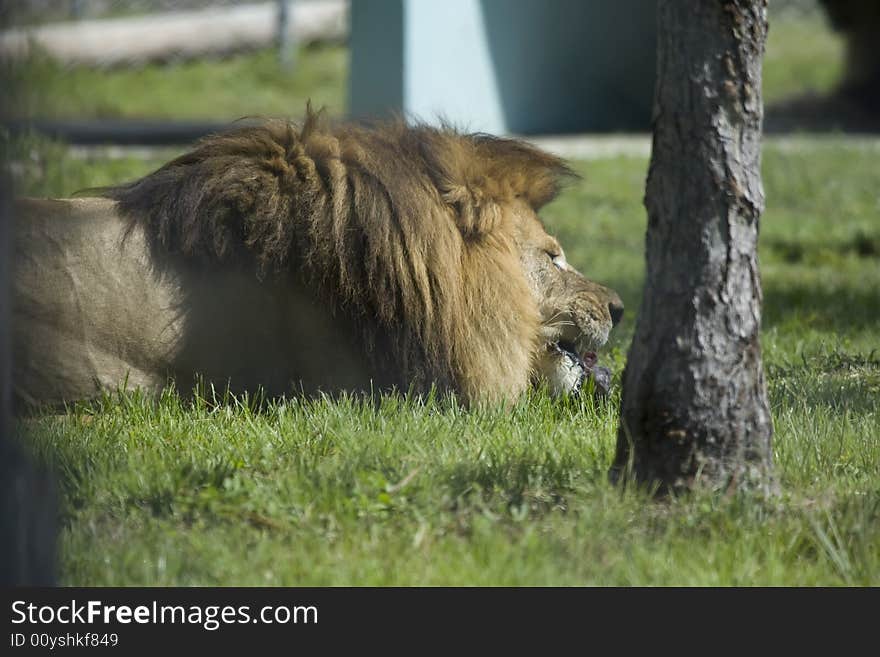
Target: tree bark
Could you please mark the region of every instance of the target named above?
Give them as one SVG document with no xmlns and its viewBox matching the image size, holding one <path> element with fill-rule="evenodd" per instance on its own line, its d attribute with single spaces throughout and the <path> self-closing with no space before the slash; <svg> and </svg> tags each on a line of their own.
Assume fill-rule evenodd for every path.
<svg viewBox="0 0 880 657">
<path fill-rule="evenodd" d="M 653 149 L 647 183 L 646 288 L 624 374 L 621 416 L 612 480 L 630 479 L 656 486 L 660 493 L 698 488 L 733 490 L 749 488 L 773 489 L 771 440 L 772 430 L 759 342 L 761 291 L 757 259 L 758 222 L 764 206 L 760 167 L 762 117 L 761 66 L 767 31 L 767 0 L 660 0 L 658 7 L 658 75 L 655 92 Z"/>
</svg>

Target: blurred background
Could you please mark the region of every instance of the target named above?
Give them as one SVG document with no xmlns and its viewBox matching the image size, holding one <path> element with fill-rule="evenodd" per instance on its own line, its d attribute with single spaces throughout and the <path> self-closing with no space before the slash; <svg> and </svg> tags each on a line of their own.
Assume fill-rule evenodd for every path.
<svg viewBox="0 0 880 657">
<path fill-rule="evenodd" d="M 0 7 L 0 78 L 3 94 L 0 118 L 7 133 L 35 132 L 78 143 L 179 143 L 246 115 L 302 116 L 307 99 L 331 115 L 361 118 L 399 113 L 430 121 L 442 116 L 465 129 L 525 135 L 648 131 L 654 74 L 654 0 L 587 2 L 576 0 L 448 0 L 442 3 L 406 0 L 293 0 L 254 3 L 230 0 L 6 0 Z M 768 131 L 815 130 L 875 131 L 880 123 L 880 51 L 873 46 L 880 24 L 880 2 L 863 0 L 773 0 L 765 74 Z"/>
</svg>

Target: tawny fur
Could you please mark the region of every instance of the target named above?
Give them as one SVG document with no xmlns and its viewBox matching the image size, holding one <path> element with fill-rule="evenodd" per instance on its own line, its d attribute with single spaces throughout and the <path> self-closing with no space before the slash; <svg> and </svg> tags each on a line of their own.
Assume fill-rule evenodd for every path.
<svg viewBox="0 0 880 657">
<path fill-rule="evenodd" d="M 301 127 L 281 120 L 205 138 L 194 149 L 133 184 L 105 190 L 123 215 L 144 229 L 154 251 L 220 265 L 248 266 L 265 281 L 290 278 L 316 293 L 357 326 L 367 351 L 376 355 L 377 367 L 392 367 L 396 381 L 423 389 L 433 384 L 457 392 L 467 399 L 512 398 L 527 389 L 542 342 L 540 312 L 522 267 L 517 243 L 518 208 L 524 204 L 533 212 L 553 198 L 570 171 L 561 160 L 518 141 L 397 122 L 376 127 L 328 126 L 311 113 Z"/>
</svg>

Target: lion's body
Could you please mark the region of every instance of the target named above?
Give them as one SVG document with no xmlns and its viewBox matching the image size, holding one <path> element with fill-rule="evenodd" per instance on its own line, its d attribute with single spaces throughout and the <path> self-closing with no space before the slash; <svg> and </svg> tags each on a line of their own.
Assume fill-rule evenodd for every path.
<svg viewBox="0 0 880 657">
<path fill-rule="evenodd" d="M 15 386 L 21 401 L 56 402 L 93 396 L 101 387 L 137 386 L 157 391 L 173 376 L 184 389 L 197 375 L 220 387 L 280 394 L 299 391 L 438 388 L 454 391 L 466 400 L 514 398 L 530 386 L 547 342 L 568 330 L 572 341 L 594 348 L 606 340 L 616 295 L 576 274 L 567 264 L 551 267 L 554 282 L 538 270 L 549 252 L 560 248 L 541 228 L 534 211 L 555 194 L 558 178 L 567 172 L 560 161 L 518 142 L 397 124 L 380 129 L 320 128 L 312 117 L 301 130 L 280 121 L 211 138 L 141 181 L 107 191 L 108 198 L 19 202 L 16 241 L 14 322 Z M 541 300 L 554 296 L 560 308 L 545 308 Z"/>
<path fill-rule="evenodd" d="M 155 310 L 176 305 L 172 288 L 153 279 L 142 235 L 134 234 L 123 251 L 119 248 L 126 225 L 112 212 L 113 202 L 102 199 L 74 200 L 21 201 L 16 204 L 15 249 L 13 286 L 14 312 L 13 330 L 14 382 L 17 395 L 26 402 L 60 401 L 94 396 L 97 382 L 111 386 L 127 377 L 133 386 L 156 387 L 162 384 L 154 367 L 172 347 L 167 337 L 176 329 L 173 324 L 167 329 L 161 326 Z"/>
<path fill-rule="evenodd" d="M 304 290 L 263 281 L 238 269 L 215 271 L 174 257 L 157 268 L 141 226 L 132 227 L 118 213 L 115 200 L 87 199 L 18 201 L 17 209 L 14 342 L 16 394 L 25 403 L 52 403 L 93 397 L 102 387 L 112 390 L 124 386 L 158 392 L 173 376 L 186 391 L 198 374 L 222 389 L 228 379 L 235 391 L 263 389 L 269 394 L 290 393 L 292 385 L 308 392 L 336 389 L 363 389 L 371 384 L 366 358 L 346 340 L 344 324 Z"/>
</svg>

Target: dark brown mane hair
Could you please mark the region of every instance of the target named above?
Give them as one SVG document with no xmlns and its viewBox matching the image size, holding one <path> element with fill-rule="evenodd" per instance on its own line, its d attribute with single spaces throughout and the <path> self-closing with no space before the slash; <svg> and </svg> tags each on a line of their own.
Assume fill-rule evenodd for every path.
<svg viewBox="0 0 880 657">
<path fill-rule="evenodd" d="M 310 111 L 302 125 L 276 119 L 204 138 L 190 151 L 136 182 L 104 190 L 102 194 L 117 201 L 121 214 L 142 227 L 155 250 L 217 265 L 252 266 L 260 277 L 297 276 L 329 295 L 336 305 L 363 317 L 372 330 L 389 330 L 400 345 L 400 359 L 417 360 L 426 377 L 456 382 L 455 388 L 467 388 L 467 378 L 477 376 L 464 363 L 474 349 L 495 350 L 489 357 L 505 357 L 487 341 L 525 340 L 537 314 L 521 298 L 525 283 L 516 279 L 512 228 L 508 208 L 519 198 L 536 210 L 557 195 L 561 181 L 572 174 L 562 160 L 521 141 L 395 121 L 370 127 L 347 124 L 332 125 Z M 524 328 L 506 326 L 518 321 Z"/>
</svg>

